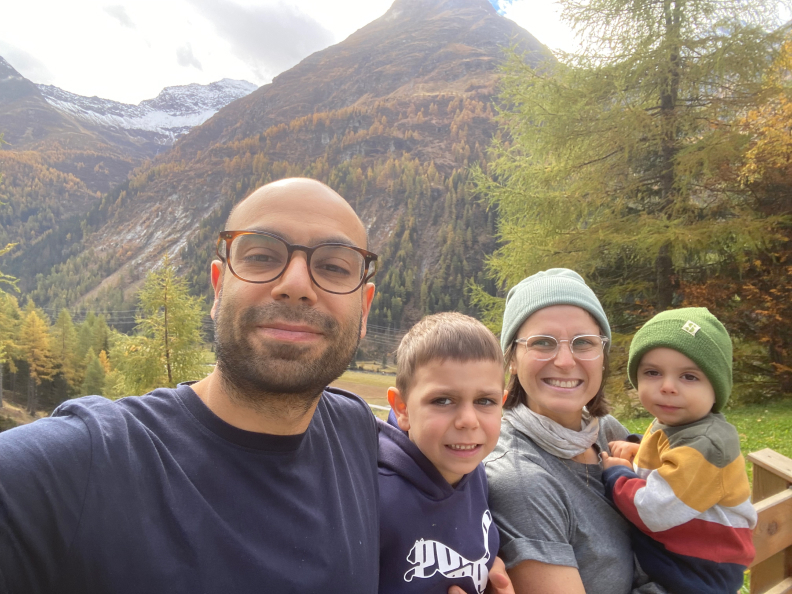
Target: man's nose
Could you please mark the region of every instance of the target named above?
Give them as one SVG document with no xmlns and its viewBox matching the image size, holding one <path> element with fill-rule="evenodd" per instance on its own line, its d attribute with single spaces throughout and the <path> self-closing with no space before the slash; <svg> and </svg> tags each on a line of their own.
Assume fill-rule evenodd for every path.
<svg viewBox="0 0 792 594">
<path fill-rule="evenodd" d="M 274 281 L 271 290 L 272 297 L 277 300 L 297 301 L 313 305 L 317 300 L 317 289 L 311 278 L 306 254 L 298 251 L 293 253 L 286 269 L 280 277 Z"/>
</svg>

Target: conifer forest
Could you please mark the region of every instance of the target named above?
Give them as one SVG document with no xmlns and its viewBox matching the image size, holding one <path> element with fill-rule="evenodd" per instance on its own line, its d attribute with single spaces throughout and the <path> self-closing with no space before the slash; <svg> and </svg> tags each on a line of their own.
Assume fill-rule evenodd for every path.
<svg viewBox="0 0 792 594">
<path fill-rule="evenodd" d="M 156 159 L 136 164 L 125 181 L 103 192 L 54 166 L 69 150 L 52 144 L 47 152 L 0 150 L 0 404 L 5 391 L 15 393 L 30 413 L 51 410 L 65 399 L 89 393 L 118 397 L 205 376 L 212 361 L 209 272 L 218 233 L 233 206 L 261 185 L 284 177 L 303 176 L 324 181 L 349 201 L 369 229 L 371 247 L 380 257 L 369 339 L 360 345 L 359 359 L 391 360 L 400 336 L 425 314 L 454 310 L 478 317 L 498 333 L 506 291 L 526 276 L 553 267 L 570 267 L 583 275 L 603 302 L 614 330 L 609 396 L 623 415 L 634 412 L 625 370 L 630 336 L 655 313 L 674 307 L 705 306 L 724 322 L 734 339 L 735 391 L 732 405 L 788 398 L 792 391 L 792 33 L 781 20 L 778 3 L 761 0 L 561 0 L 562 15 L 582 37 L 579 53 L 529 53 L 516 46 L 500 50 L 500 65 L 476 84 L 439 86 L 300 113 L 259 131 L 239 131 L 199 150 L 193 134 Z M 141 246 L 107 238 L 107 227 L 143 203 L 150 222 L 168 214 L 166 201 L 150 202 L 154 187 L 164 195 L 190 193 L 189 183 L 219 188 L 209 207 L 189 214 L 197 221 L 187 240 L 140 261 Z M 103 168 L 84 154 L 85 167 Z"/>
</svg>

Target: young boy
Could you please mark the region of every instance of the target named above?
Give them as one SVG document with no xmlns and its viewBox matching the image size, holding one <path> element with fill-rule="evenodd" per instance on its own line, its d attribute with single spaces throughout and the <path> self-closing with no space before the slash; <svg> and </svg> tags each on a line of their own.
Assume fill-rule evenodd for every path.
<svg viewBox="0 0 792 594">
<path fill-rule="evenodd" d="M 505 398 L 502 352 L 495 336 L 475 319 L 456 313 L 441 313 L 424 318 L 405 335 L 397 351 L 396 387 L 387 391 L 392 410 L 387 423 L 379 421 L 380 551 L 380 594 L 403 593 L 429 593 L 446 594 L 452 585 L 457 585 L 470 594 L 482 594 L 499 547 L 499 538 L 487 505 L 487 483 L 481 460 L 494 449 L 499 435 L 502 405 Z"/>
<path fill-rule="evenodd" d="M 641 403 L 655 417 L 639 445 L 626 442 L 613 442 L 610 446 L 615 458 L 603 454 L 605 492 L 635 527 L 633 545 L 638 561 L 651 578 L 674 593 L 718 594 L 738 592 L 743 583 L 743 573 L 754 557 L 752 531 L 758 518 L 750 501 L 749 485 L 736 429 L 720 413 L 728 400 L 732 386 L 732 344 L 726 329 L 706 308 L 685 308 L 660 313 L 644 325 L 636 334 L 630 347 L 628 366 L 629 379 L 638 392 Z M 634 465 L 628 463 L 634 454 Z"/>
</svg>

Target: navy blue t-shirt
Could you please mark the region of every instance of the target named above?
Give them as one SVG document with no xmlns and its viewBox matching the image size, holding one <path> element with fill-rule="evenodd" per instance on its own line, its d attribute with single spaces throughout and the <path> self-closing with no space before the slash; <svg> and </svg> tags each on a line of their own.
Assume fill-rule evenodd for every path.
<svg viewBox="0 0 792 594">
<path fill-rule="evenodd" d="M 378 580 L 378 544 L 377 433 L 374 419 L 364 401 L 341 390 L 324 391 L 307 432 L 293 436 L 275 436 L 243 431 L 224 422 L 210 411 L 188 385 L 112 402 L 100 397 L 87 397 L 63 403 L 50 417 L 0 434 L 0 592 L 8 594 L 58 592 L 132 594 L 197 593 L 376 593 Z"/>
</svg>

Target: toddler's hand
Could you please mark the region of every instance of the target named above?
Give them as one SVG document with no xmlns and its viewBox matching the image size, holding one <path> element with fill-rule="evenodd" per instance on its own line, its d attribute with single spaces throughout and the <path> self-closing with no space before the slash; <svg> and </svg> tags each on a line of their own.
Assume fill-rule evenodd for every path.
<svg viewBox="0 0 792 594">
<path fill-rule="evenodd" d="M 602 458 L 603 468 L 606 469 L 619 465 L 621 465 L 630 468 L 632 471 L 633 467 L 632 464 L 627 460 L 617 457 L 612 457 L 603 451 L 601 455 Z"/>
<path fill-rule="evenodd" d="M 630 462 L 634 460 L 639 448 L 639 444 L 620 440 L 616 441 L 612 441 L 608 443 L 609 448 L 613 457 L 621 458 Z"/>
</svg>

